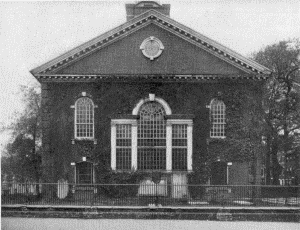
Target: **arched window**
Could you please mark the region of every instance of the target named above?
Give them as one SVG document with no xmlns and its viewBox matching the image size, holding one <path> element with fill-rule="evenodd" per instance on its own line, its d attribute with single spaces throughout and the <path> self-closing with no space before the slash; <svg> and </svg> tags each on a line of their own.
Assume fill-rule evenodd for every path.
<svg viewBox="0 0 300 230">
<path fill-rule="evenodd" d="M 93 102 L 90 98 L 86 97 L 81 97 L 76 101 L 75 108 L 75 138 L 80 139 L 93 139 L 94 137 L 94 106 Z"/>
<path fill-rule="evenodd" d="M 210 104 L 210 112 L 211 124 L 210 137 L 213 138 L 225 138 L 225 117 L 226 107 L 223 101 L 217 100 L 218 99 L 213 99 Z"/>
<path fill-rule="evenodd" d="M 160 103 L 154 101 L 150 101 L 142 105 L 139 112 L 140 118 L 138 122 L 138 169 L 145 170 L 159 170 L 166 169 L 166 128 L 165 111 L 163 107 Z"/>
</svg>

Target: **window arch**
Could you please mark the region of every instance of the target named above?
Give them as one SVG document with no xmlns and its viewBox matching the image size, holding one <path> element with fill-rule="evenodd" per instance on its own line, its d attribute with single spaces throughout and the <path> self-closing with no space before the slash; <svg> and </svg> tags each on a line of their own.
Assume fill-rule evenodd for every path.
<svg viewBox="0 0 300 230">
<path fill-rule="evenodd" d="M 223 101 L 215 99 L 213 99 L 210 104 L 210 116 L 211 122 L 210 137 L 213 138 L 225 138 L 225 121 L 226 111 L 226 107 Z"/>
<path fill-rule="evenodd" d="M 75 138 L 80 139 L 93 139 L 94 137 L 94 104 L 92 100 L 90 98 L 86 97 L 81 97 L 76 101 L 75 106 Z"/>
<path fill-rule="evenodd" d="M 138 115 L 140 110 L 141 110 L 141 107 L 146 103 L 151 101 L 156 102 L 157 102 L 162 106 L 165 111 L 166 116 L 167 115 L 171 115 L 172 113 L 171 109 L 167 102 L 161 98 L 157 97 L 153 94 L 154 98 L 153 100 L 149 99 L 151 98 L 141 99 L 135 107 L 132 112 L 132 115 Z M 151 93 L 149 96 L 150 97 Z"/>
</svg>

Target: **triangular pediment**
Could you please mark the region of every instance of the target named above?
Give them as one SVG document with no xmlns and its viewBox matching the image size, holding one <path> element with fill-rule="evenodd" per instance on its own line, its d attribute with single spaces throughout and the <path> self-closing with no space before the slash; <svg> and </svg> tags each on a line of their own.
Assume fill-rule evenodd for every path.
<svg viewBox="0 0 300 230">
<path fill-rule="evenodd" d="M 149 11 L 140 15 L 116 28 L 109 31 L 81 45 L 58 57 L 32 70 L 31 73 L 40 80 L 44 75 L 66 74 L 121 74 L 223 74 L 235 74 L 268 75 L 271 71 L 263 66 L 245 57 L 209 38 L 185 26 L 154 10 Z M 133 50 L 128 46 L 132 45 L 139 48 L 142 42 L 148 37 L 153 35 L 159 38 L 166 47 L 161 56 L 154 60 L 150 60 L 145 57 L 141 57 L 142 53 L 140 49 Z M 216 69 L 222 70 L 221 72 L 215 71 Z M 138 64 L 136 60 L 142 60 Z M 111 69 L 109 63 L 114 66 Z M 122 62 L 122 69 L 119 63 Z M 157 64 L 159 60 L 162 64 Z M 152 64 L 143 64 L 147 62 Z"/>
</svg>

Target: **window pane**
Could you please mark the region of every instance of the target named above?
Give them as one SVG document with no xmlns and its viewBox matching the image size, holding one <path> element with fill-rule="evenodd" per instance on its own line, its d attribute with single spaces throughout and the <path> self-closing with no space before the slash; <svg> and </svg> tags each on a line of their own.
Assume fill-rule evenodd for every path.
<svg viewBox="0 0 300 230">
<path fill-rule="evenodd" d="M 121 148 L 117 148 L 116 151 L 116 168 L 119 170 L 130 170 L 131 168 L 131 149 L 127 148 L 129 149 Z"/>
<path fill-rule="evenodd" d="M 172 169 L 175 170 L 187 170 L 187 149 L 185 148 L 173 148 L 172 151 Z"/>
<path fill-rule="evenodd" d="M 143 170 L 162 170 L 166 168 L 166 149 L 164 148 L 159 148 L 155 149 L 151 148 L 139 148 L 138 151 L 138 169 Z"/>
</svg>

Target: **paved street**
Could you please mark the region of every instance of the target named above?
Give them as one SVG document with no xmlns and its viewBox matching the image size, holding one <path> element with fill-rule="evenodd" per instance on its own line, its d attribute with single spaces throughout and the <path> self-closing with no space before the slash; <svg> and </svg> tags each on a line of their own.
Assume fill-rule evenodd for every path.
<svg viewBox="0 0 300 230">
<path fill-rule="evenodd" d="M 84 230 L 93 229 L 112 229 L 133 230 L 137 229 L 148 230 L 166 230 L 170 229 L 174 230 L 178 229 L 187 230 L 191 229 L 212 230 L 217 230 L 221 229 L 228 230 L 250 230 L 254 229 L 263 230 L 283 230 L 293 229 L 300 230 L 300 224 L 298 223 L 265 222 L 223 222 L 211 221 L 167 220 L 143 220 L 121 219 L 120 220 L 114 219 L 55 219 L 49 218 L 45 219 L 37 218 L 20 218 L 6 217 L 2 218 L 1 229 L 4 230 L 44 230 L 63 230 L 86 229 Z"/>
</svg>

